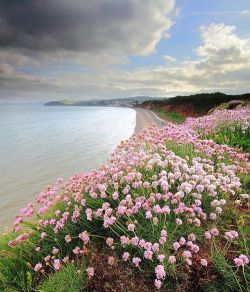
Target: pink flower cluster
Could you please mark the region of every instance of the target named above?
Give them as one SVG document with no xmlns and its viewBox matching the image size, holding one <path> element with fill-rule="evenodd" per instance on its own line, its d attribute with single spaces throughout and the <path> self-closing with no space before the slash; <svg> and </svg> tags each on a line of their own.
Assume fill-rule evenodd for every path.
<svg viewBox="0 0 250 292">
<path fill-rule="evenodd" d="M 36 250 L 44 257 L 33 268 L 38 272 L 49 266 L 56 270 L 60 269 L 62 264 L 84 254 L 84 246 L 89 245 L 91 236 L 100 238 L 104 238 L 104 243 L 109 247 L 122 249 L 122 259 L 126 262 L 131 262 L 135 266 L 139 267 L 145 262 L 155 267 L 155 287 L 160 288 L 166 276 L 167 266 L 185 262 L 188 267 L 192 265 L 195 257 L 200 251 L 200 241 L 205 240 L 216 239 L 222 233 L 217 223 L 226 208 L 229 201 L 239 197 L 242 191 L 240 181 L 237 172 L 244 172 L 247 168 L 248 158 L 245 154 L 225 145 L 221 146 L 209 140 L 202 140 L 199 135 L 191 124 L 192 120 L 188 120 L 185 124 L 180 126 L 171 124 L 162 129 L 150 128 L 121 143 L 112 155 L 108 165 L 103 165 L 99 170 L 73 176 L 63 184 L 61 178 L 57 181 L 55 187 L 49 188 L 38 196 L 37 201 L 41 206 L 39 213 L 45 212 L 58 204 L 60 208 L 52 213 L 51 217 L 47 216 L 38 221 L 37 228 L 40 235 L 39 248 L 50 238 L 63 238 L 65 242 L 65 251 L 58 245 L 56 239 L 52 250 L 43 255 L 43 248 Z M 168 148 L 168 143 L 173 143 L 177 147 L 187 145 L 192 145 L 197 153 L 196 157 L 180 156 Z M 15 230 L 19 230 L 21 221 L 33 213 L 33 205 L 29 204 L 27 208 L 22 211 L 15 224 Z M 237 231 L 226 231 L 224 239 L 237 239 L 238 235 Z M 237 266 L 248 264 L 248 259 L 241 256 L 234 261 Z M 27 239 L 28 235 L 23 235 L 8 243 L 13 247 L 19 242 Z M 234 164 L 230 165 L 225 164 L 224 159 L 225 152 Z M 90 267 L 86 270 L 90 278 L 94 275 L 94 269 Z M 204 268 L 208 265 L 208 261 L 202 258 L 199 263 Z M 216 164 L 210 159 L 213 154 L 219 155 Z M 248 196 L 244 196 L 244 200 L 248 200 Z M 97 222 L 99 227 L 93 228 Z M 75 235 L 72 230 L 77 230 Z"/>
</svg>

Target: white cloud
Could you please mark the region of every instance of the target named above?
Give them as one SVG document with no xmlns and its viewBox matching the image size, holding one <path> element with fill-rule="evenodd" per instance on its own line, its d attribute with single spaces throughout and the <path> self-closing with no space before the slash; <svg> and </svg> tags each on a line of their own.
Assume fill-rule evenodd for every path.
<svg viewBox="0 0 250 292">
<path fill-rule="evenodd" d="M 222 91 L 228 93 L 237 93 L 250 91 L 249 77 L 250 75 L 250 39 L 239 37 L 234 26 L 229 26 L 222 23 L 218 24 L 212 23 L 211 25 L 200 27 L 201 45 L 196 49 L 197 55 L 193 60 L 188 60 L 181 62 L 176 61 L 170 66 L 168 64 L 156 67 L 135 69 L 131 71 L 121 69 L 96 67 L 93 72 L 80 72 L 57 74 L 53 77 L 45 76 L 38 79 L 31 75 L 29 81 L 26 73 L 21 83 L 21 73 L 13 73 L 12 69 L 5 66 L 1 71 L 7 71 L 15 76 L 14 82 L 12 82 L 12 89 L 24 88 L 28 91 L 38 91 L 42 92 L 46 88 L 47 92 L 55 92 L 57 96 L 61 94 L 60 98 L 72 96 L 79 99 L 98 97 L 113 97 L 137 95 L 167 96 L 205 91 Z M 170 56 L 165 56 L 168 61 L 175 60 Z"/>
<path fill-rule="evenodd" d="M 163 58 L 166 62 L 175 62 L 176 60 L 176 58 L 172 56 L 168 55 L 164 55 Z"/>
<path fill-rule="evenodd" d="M 244 16 L 249 16 L 250 14 L 250 10 L 244 10 L 240 12 L 242 13 L 241 14 Z"/>
</svg>

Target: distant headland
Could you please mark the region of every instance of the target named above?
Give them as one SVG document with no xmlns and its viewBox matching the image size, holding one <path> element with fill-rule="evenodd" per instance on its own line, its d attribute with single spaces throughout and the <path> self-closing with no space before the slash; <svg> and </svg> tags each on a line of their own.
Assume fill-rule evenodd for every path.
<svg viewBox="0 0 250 292">
<path fill-rule="evenodd" d="M 81 101 L 65 100 L 53 101 L 43 104 L 46 106 L 101 106 L 124 107 L 140 107 L 148 109 L 162 109 L 170 111 L 175 111 L 180 113 L 185 116 L 190 116 L 204 114 L 214 108 L 219 106 L 225 108 L 230 107 L 229 103 L 233 101 L 248 102 L 250 101 L 250 93 L 248 93 L 237 95 L 230 95 L 219 92 L 213 93 L 202 93 L 190 95 L 183 96 L 169 97 L 159 97 L 139 96 L 123 98 L 109 99 L 100 99 Z"/>
</svg>

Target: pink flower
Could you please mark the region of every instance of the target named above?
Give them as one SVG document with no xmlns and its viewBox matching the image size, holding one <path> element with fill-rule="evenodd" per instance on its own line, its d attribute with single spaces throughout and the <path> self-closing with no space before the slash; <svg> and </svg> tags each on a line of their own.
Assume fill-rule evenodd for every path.
<svg viewBox="0 0 250 292">
<path fill-rule="evenodd" d="M 126 261 L 129 259 L 130 254 L 128 252 L 124 252 L 122 256 L 123 260 Z"/>
<path fill-rule="evenodd" d="M 153 252 L 149 250 L 146 250 L 144 253 L 144 258 L 146 259 L 150 259 L 151 261 L 153 253 Z"/>
<path fill-rule="evenodd" d="M 139 242 L 139 238 L 136 236 L 137 237 L 133 237 L 131 240 L 131 243 L 136 246 L 137 246 Z"/>
<path fill-rule="evenodd" d="M 249 264 L 249 260 L 247 256 L 243 254 L 242 253 L 239 257 L 234 259 L 234 262 L 237 267 L 244 266 L 248 264 Z"/>
<path fill-rule="evenodd" d="M 247 265 L 248 263 L 249 265 L 249 260 L 247 256 L 243 254 L 242 254 L 238 257 L 243 260 L 243 263 Z"/>
<path fill-rule="evenodd" d="M 174 242 L 173 244 L 173 248 L 175 249 L 176 252 L 180 247 L 180 246 L 179 242 Z"/>
<path fill-rule="evenodd" d="M 130 224 L 132 223 L 128 224 L 128 231 L 130 231 L 134 232 L 135 226 L 135 224 Z"/>
<path fill-rule="evenodd" d="M 239 258 L 235 258 L 234 261 L 234 262 L 237 267 L 244 266 L 244 264 L 243 260 Z"/>
<path fill-rule="evenodd" d="M 57 255 L 59 253 L 59 249 L 54 247 L 52 251 L 53 255 Z"/>
<path fill-rule="evenodd" d="M 219 232 L 217 228 L 211 228 L 210 233 L 215 236 L 218 236 L 219 234 Z"/>
<path fill-rule="evenodd" d="M 95 272 L 93 267 L 88 267 L 86 270 L 87 273 L 89 277 L 93 277 L 94 276 L 94 272 Z"/>
<path fill-rule="evenodd" d="M 83 231 L 85 232 L 80 233 L 78 237 L 85 243 L 83 244 L 87 244 L 89 241 L 90 240 L 89 235 L 87 231 Z"/>
<path fill-rule="evenodd" d="M 183 237 L 181 237 L 179 241 L 179 243 L 181 246 L 185 244 L 186 242 L 185 238 Z"/>
<path fill-rule="evenodd" d="M 48 262 L 51 258 L 50 254 L 49 256 L 48 254 L 44 259 L 45 262 Z"/>
<path fill-rule="evenodd" d="M 172 264 L 176 263 L 176 257 L 174 256 L 169 256 L 168 261 L 170 261 L 168 262 Z"/>
<path fill-rule="evenodd" d="M 164 279 L 166 275 L 165 270 L 163 265 L 159 265 L 155 268 L 155 272 L 157 279 Z"/>
<path fill-rule="evenodd" d="M 120 239 L 121 244 L 124 245 L 129 244 L 129 238 L 125 236 L 121 236 Z"/>
<path fill-rule="evenodd" d="M 82 252 L 81 248 L 77 246 L 77 248 L 76 246 L 74 250 L 73 248 L 73 252 L 75 255 L 79 255 L 81 252 L 82 254 Z"/>
<path fill-rule="evenodd" d="M 191 252 L 186 250 L 183 252 L 183 257 L 186 258 L 191 258 L 192 256 Z"/>
<path fill-rule="evenodd" d="M 232 240 L 238 237 L 239 235 L 237 231 L 231 230 L 233 231 L 225 232 L 225 238 L 229 240 Z"/>
<path fill-rule="evenodd" d="M 154 243 L 152 246 L 153 253 L 154 252 L 158 252 L 159 250 L 159 244 L 158 243 Z"/>
<path fill-rule="evenodd" d="M 110 237 L 106 239 L 106 244 L 110 247 L 113 245 L 114 239 Z"/>
<path fill-rule="evenodd" d="M 71 241 L 72 240 L 70 235 L 66 235 L 65 238 L 65 240 L 67 243 Z"/>
<path fill-rule="evenodd" d="M 185 260 L 188 265 L 192 265 L 192 260 L 188 259 L 190 258 L 185 258 Z"/>
<path fill-rule="evenodd" d="M 158 255 L 157 259 L 162 263 L 164 261 L 165 257 L 165 255 L 161 254 L 159 255 Z"/>
<path fill-rule="evenodd" d="M 34 268 L 35 273 L 36 272 L 39 272 L 42 268 L 43 267 L 41 263 L 37 263 Z"/>
<path fill-rule="evenodd" d="M 200 262 L 202 266 L 207 266 L 208 264 L 207 260 L 205 259 L 201 259 Z"/>
<path fill-rule="evenodd" d="M 204 234 L 206 238 L 206 239 L 210 240 L 212 237 L 211 233 L 208 231 L 207 230 Z"/>
<path fill-rule="evenodd" d="M 139 266 L 139 264 L 141 261 L 141 259 L 137 257 L 135 257 L 132 259 L 132 263 L 136 266 Z"/>
<path fill-rule="evenodd" d="M 61 264 L 59 259 L 55 259 L 53 265 L 56 271 L 57 270 L 58 272 L 59 268 L 60 270 Z"/>
<path fill-rule="evenodd" d="M 69 261 L 69 257 L 67 256 L 63 258 L 63 262 L 66 263 L 70 262 Z"/>
<path fill-rule="evenodd" d="M 156 279 L 155 279 L 154 283 L 156 288 L 159 289 L 161 288 L 162 284 L 162 282 L 160 280 Z"/>
<path fill-rule="evenodd" d="M 178 218 L 176 220 L 176 224 L 178 225 L 182 225 L 182 220 Z"/>
<path fill-rule="evenodd" d="M 190 235 L 189 233 L 188 240 L 193 241 L 197 240 L 196 239 L 196 238 L 195 234 L 191 233 Z"/>
<path fill-rule="evenodd" d="M 146 219 L 151 219 L 152 218 L 152 214 L 150 210 L 146 212 L 145 215 Z"/>
<path fill-rule="evenodd" d="M 157 225 L 158 221 L 159 221 L 157 217 L 154 217 L 153 220 L 152 220 L 154 225 Z"/>
<path fill-rule="evenodd" d="M 47 233 L 46 232 L 42 232 L 40 236 L 42 240 L 43 239 L 47 236 Z"/>
</svg>

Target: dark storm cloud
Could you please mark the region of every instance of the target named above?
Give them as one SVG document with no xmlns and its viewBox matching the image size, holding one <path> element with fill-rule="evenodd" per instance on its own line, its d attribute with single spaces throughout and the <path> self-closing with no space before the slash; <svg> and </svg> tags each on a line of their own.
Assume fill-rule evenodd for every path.
<svg viewBox="0 0 250 292">
<path fill-rule="evenodd" d="M 32 50 L 51 51 L 59 49 L 62 50 L 83 51 L 96 50 L 114 45 L 116 41 L 121 41 L 125 37 L 127 32 L 123 30 L 122 22 L 128 23 L 133 18 L 134 10 L 134 1 L 123 1 L 111 0 L 107 1 L 57 0 L 2 0 L 0 3 L 0 47 L 19 48 Z"/>
</svg>

